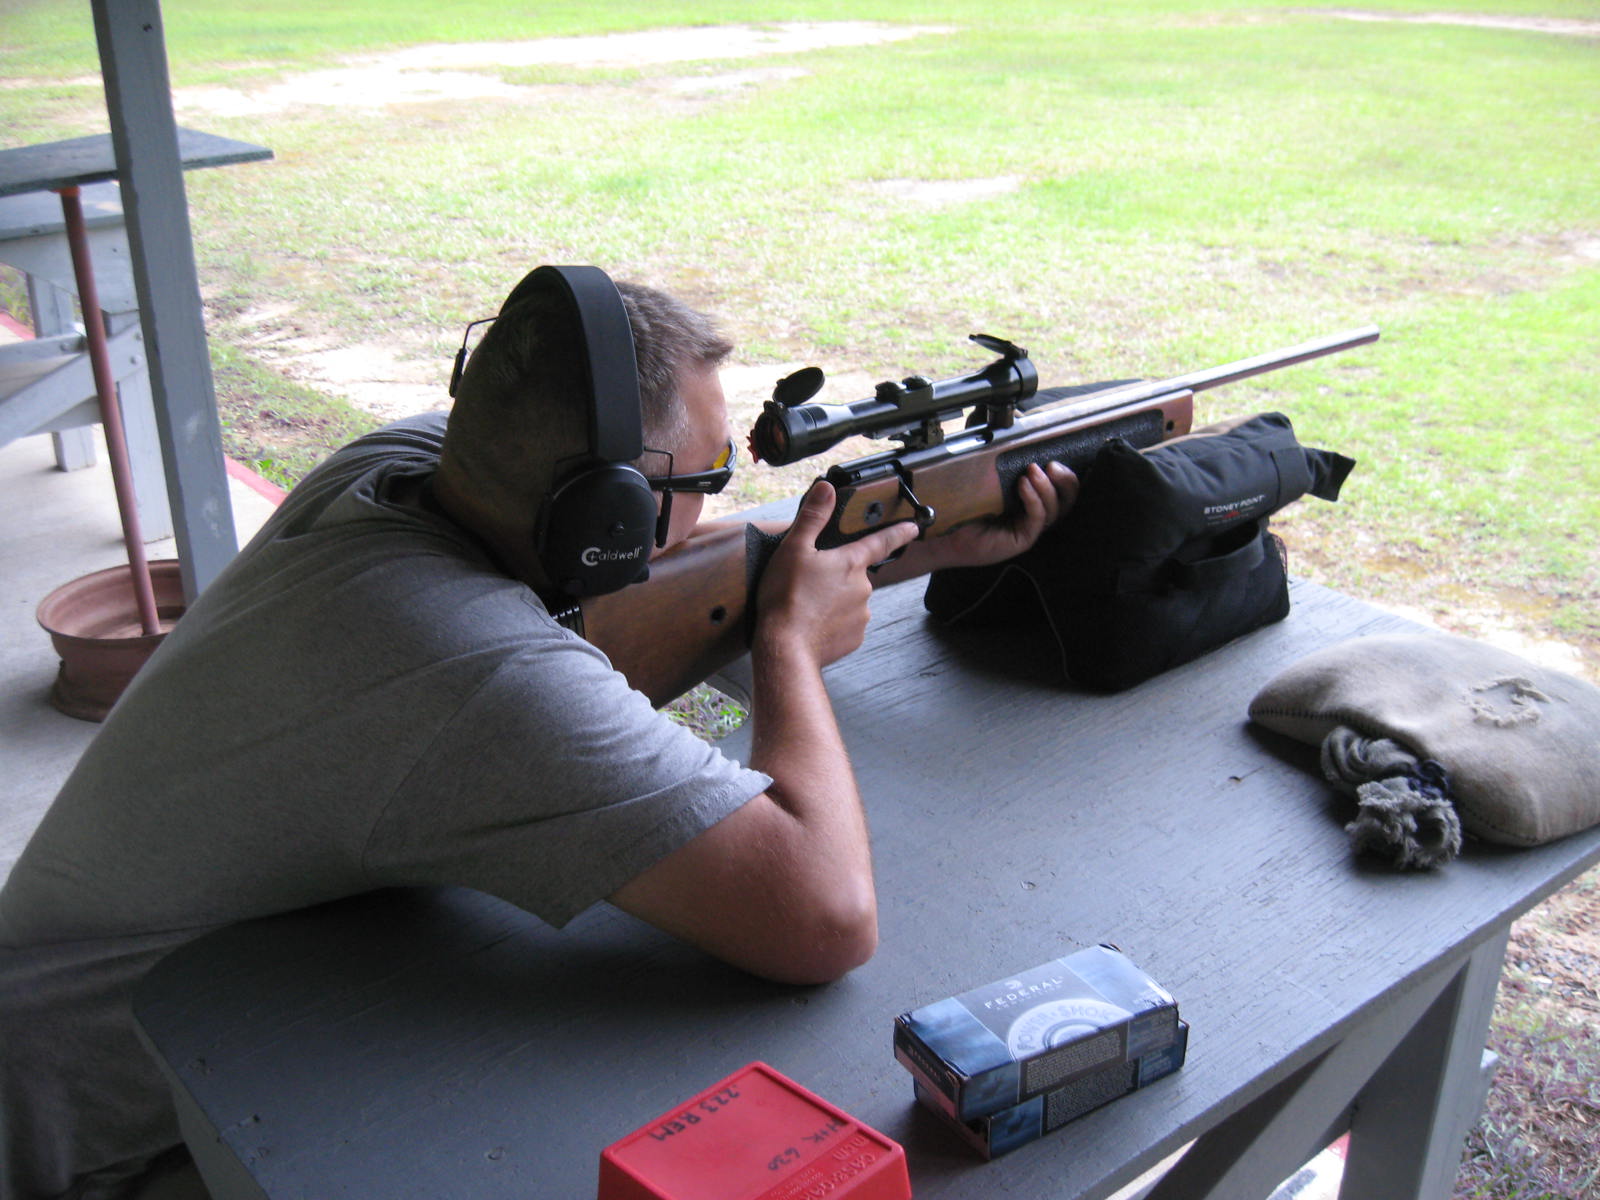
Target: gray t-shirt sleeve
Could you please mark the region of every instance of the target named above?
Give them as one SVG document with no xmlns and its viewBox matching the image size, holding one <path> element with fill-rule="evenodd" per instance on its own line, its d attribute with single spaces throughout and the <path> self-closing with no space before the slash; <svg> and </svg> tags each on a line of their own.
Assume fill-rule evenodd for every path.
<svg viewBox="0 0 1600 1200">
<path fill-rule="evenodd" d="M 469 696 L 425 751 L 376 823 L 365 854 L 365 869 L 376 883 L 459 883 L 499 896 L 559 926 L 771 786 L 768 776 L 746 769 L 659 713 L 588 643 L 562 632 L 507 660 Z"/>
</svg>

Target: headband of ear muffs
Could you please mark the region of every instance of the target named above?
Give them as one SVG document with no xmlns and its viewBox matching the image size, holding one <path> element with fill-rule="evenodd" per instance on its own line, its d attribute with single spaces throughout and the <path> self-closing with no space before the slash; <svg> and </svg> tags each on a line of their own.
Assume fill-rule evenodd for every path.
<svg viewBox="0 0 1600 1200">
<path fill-rule="evenodd" d="M 572 301 L 579 320 L 579 344 L 572 349 L 581 357 L 587 390 L 588 454 L 559 478 L 543 504 L 536 528 L 536 551 L 544 572 L 558 591 L 570 598 L 606 594 L 647 578 L 658 513 L 654 494 L 645 476 L 630 463 L 643 453 L 642 419 L 632 329 L 621 297 L 607 273 L 593 266 L 541 266 L 525 277 L 501 307 L 504 314 L 531 288 L 558 287 Z"/>
</svg>

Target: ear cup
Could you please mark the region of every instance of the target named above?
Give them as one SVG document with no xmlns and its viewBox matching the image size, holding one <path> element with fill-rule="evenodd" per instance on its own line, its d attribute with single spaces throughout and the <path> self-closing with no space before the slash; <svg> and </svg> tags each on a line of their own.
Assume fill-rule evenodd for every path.
<svg viewBox="0 0 1600 1200">
<path fill-rule="evenodd" d="M 656 500 L 647 480 L 635 467 L 621 464 L 604 464 L 579 471 L 561 483 L 544 505 L 536 547 L 545 572 L 562 593 L 576 597 L 606 594 L 647 578 L 657 519 Z"/>
<path fill-rule="evenodd" d="M 512 306 L 527 289 L 555 286 L 565 293 L 578 315 L 579 352 L 588 384 L 587 408 L 590 460 L 558 483 L 543 505 L 537 526 L 535 547 L 545 574 L 560 591 L 573 597 L 606 594 L 647 578 L 658 513 L 654 495 L 644 475 L 628 464 L 643 452 L 642 417 L 632 329 L 623 299 L 608 275 L 594 266 L 545 266 L 534 269 L 514 290 L 505 305 Z"/>
</svg>

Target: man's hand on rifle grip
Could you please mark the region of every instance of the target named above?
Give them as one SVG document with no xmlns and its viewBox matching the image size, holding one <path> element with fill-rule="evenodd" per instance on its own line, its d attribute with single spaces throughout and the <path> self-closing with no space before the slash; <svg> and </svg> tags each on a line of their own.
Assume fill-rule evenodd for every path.
<svg viewBox="0 0 1600 1200">
<path fill-rule="evenodd" d="M 918 530 L 911 522 L 899 522 L 853 542 L 822 551 L 815 544 L 833 512 L 837 496 L 832 485 L 818 479 L 804 497 L 794 521 L 761 577 L 757 598 L 757 637 L 792 639 L 823 667 L 856 650 L 864 638 L 868 617 L 867 604 L 873 585 L 867 569 L 915 540 Z"/>
</svg>

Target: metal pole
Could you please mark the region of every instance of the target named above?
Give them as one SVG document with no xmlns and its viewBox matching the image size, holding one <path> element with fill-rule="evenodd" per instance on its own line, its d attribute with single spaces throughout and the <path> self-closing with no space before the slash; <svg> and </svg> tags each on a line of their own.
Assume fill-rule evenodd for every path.
<svg viewBox="0 0 1600 1200">
<path fill-rule="evenodd" d="M 79 188 L 70 186 L 59 189 L 68 243 L 75 276 L 97 396 L 138 610 L 144 634 L 155 635 L 162 631 L 140 527 L 130 463 L 107 343 L 107 337 L 94 279 Z"/>
</svg>

